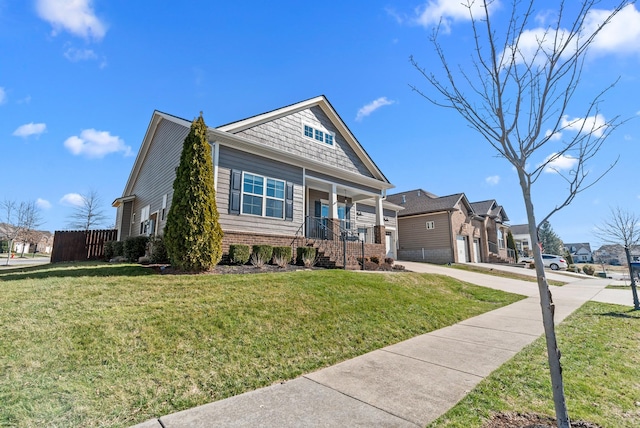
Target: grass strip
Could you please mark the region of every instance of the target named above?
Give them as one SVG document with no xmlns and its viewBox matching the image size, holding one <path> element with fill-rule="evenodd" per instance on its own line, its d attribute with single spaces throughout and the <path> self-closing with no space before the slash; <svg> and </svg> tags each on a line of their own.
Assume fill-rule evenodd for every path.
<svg viewBox="0 0 640 428">
<path fill-rule="evenodd" d="M 91 264 L 50 265 L 0 272 L 0 426 L 38 427 L 43 426 L 85 427 L 129 425 L 276 383 L 466 319 L 518 300 L 518 296 L 468 284 L 447 277 L 409 273 L 364 274 L 334 270 L 242 275 L 153 275 L 149 269 L 134 265 Z"/>
<path fill-rule="evenodd" d="M 588 421 L 604 427 L 629 428 L 640 426 L 640 311 L 631 311 L 629 307 L 592 302 L 588 302 L 563 322 L 557 329 L 559 346 L 562 352 L 563 373 L 566 399 L 571 419 Z M 452 427 L 479 428 L 496 412 L 540 413 L 549 416 L 555 416 L 544 336 L 526 348 L 484 380 L 451 410 L 429 426 L 433 428 Z"/>
<path fill-rule="evenodd" d="M 530 282 L 537 282 L 537 278 L 535 276 L 531 276 L 524 274 L 519 274 L 497 269 L 488 268 L 483 266 L 475 266 L 467 264 L 452 264 L 450 267 L 461 270 L 485 274 L 488 274 L 494 276 L 512 279 L 522 280 Z M 568 282 L 547 279 L 548 285 L 561 286 L 567 284 Z"/>
</svg>

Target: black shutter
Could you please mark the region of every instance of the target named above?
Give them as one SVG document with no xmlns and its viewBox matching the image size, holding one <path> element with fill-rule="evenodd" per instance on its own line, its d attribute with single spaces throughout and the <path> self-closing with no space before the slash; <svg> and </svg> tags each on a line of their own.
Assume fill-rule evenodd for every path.
<svg viewBox="0 0 640 428">
<path fill-rule="evenodd" d="M 315 201 L 315 207 L 314 216 L 319 219 L 321 216 L 321 202 L 319 201 Z"/>
<path fill-rule="evenodd" d="M 231 173 L 230 199 L 229 202 L 229 213 L 231 214 L 240 215 L 241 188 L 241 179 L 242 175 L 241 171 L 237 170 L 232 170 Z"/>
<path fill-rule="evenodd" d="M 293 221 L 293 183 L 286 182 L 285 208 L 285 220 Z"/>
<path fill-rule="evenodd" d="M 352 205 L 348 204 L 345 207 L 345 225 L 346 229 L 350 230 L 351 228 L 351 211 Z"/>
</svg>

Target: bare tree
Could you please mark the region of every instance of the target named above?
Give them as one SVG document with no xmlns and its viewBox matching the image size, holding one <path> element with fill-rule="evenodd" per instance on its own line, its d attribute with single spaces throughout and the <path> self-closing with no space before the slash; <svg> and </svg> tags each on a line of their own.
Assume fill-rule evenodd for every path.
<svg viewBox="0 0 640 428">
<path fill-rule="evenodd" d="M 411 56 L 411 62 L 426 80 L 431 91 L 423 91 L 414 85 L 410 87 L 435 105 L 455 111 L 516 169 L 524 201 L 534 256 L 558 428 L 570 427 L 564 392 L 560 352 L 557 346 L 554 322 L 554 305 L 545 274 L 536 230 L 555 213 L 570 204 L 576 196 L 594 184 L 615 165 L 617 159 L 595 177 L 590 176 L 591 170 L 587 165 L 599 151 L 607 137 L 621 122 L 617 116 L 606 121 L 600 113 L 599 106 L 604 93 L 614 85 L 605 88 L 580 108 L 583 119 L 568 120 L 568 112 L 576 108 L 573 99 L 579 85 L 587 51 L 597 35 L 628 2 L 623 0 L 602 18 L 593 20 L 597 0 L 583 0 L 577 4 L 577 12 L 567 16 L 576 4 L 559 0 L 557 13 L 548 24 L 536 32 L 529 29 L 536 19 L 534 0 L 526 1 L 512 0 L 510 8 L 504 7 L 508 16 L 507 22 L 493 22 L 492 17 L 493 0 L 460 0 L 468 9 L 474 39 L 470 43 L 472 67 L 452 67 L 439 40 L 440 28 L 436 28 L 431 38 L 442 74 L 424 68 Z M 566 182 L 566 191 L 554 208 L 537 220 L 534 214 L 532 188 L 543 172 L 552 170 Z M 569 158 L 573 166 L 568 174 L 561 172 L 556 162 Z M 546 152 L 543 162 L 537 162 L 542 152 Z M 456 51 L 464 49 L 464 45 L 456 45 Z M 574 134 L 566 136 L 568 130 L 577 130 Z"/>
<path fill-rule="evenodd" d="M 27 243 L 33 243 L 38 241 L 42 233 L 37 230 L 42 224 L 42 218 L 39 207 L 37 205 L 34 201 L 30 201 L 23 204 L 23 208 L 24 212 L 22 216 L 23 220 L 23 230 L 20 237 L 23 244 L 21 257 L 24 253 Z"/>
<path fill-rule="evenodd" d="M 10 260 L 14 243 L 22 237 L 25 229 L 25 220 L 28 204 L 24 202 L 17 203 L 16 201 L 5 199 L 0 205 L 4 214 L 3 219 L 4 223 L 3 232 L 3 236 L 8 242 L 8 253 L 6 263 L 8 265 Z"/>
<path fill-rule="evenodd" d="M 107 219 L 102 204 L 102 200 L 96 190 L 92 189 L 87 193 L 81 195 L 81 204 L 75 208 L 70 217 L 69 227 L 86 231 L 96 227 L 103 227 Z"/>
<path fill-rule="evenodd" d="M 640 216 L 634 213 L 625 210 L 619 207 L 611 208 L 611 217 L 603 221 L 601 225 L 596 227 L 594 234 L 606 244 L 619 244 L 623 246 L 625 251 L 631 280 L 631 285 L 634 307 L 635 310 L 640 310 L 640 303 L 631 263 L 631 249 L 640 245 Z"/>
</svg>

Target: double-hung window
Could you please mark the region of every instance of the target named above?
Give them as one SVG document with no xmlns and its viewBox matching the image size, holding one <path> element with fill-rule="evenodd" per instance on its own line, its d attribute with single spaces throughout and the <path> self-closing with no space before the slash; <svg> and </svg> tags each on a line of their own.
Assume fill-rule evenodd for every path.
<svg viewBox="0 0 640 428">
<path fill-rule="evenodd" d="M 284 219 L 285 191 L 285 182 L 283 181 L 245 172 L 243 175 L 242 198 L 242 213 L 246 214 Z"/>
</svg>

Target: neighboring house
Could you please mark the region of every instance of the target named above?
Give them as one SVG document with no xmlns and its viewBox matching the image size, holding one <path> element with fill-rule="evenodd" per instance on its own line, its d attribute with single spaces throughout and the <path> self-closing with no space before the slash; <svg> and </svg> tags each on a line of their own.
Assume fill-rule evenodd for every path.
<svg viewBox="0 0 640 428">
<path fill-rule="evenodd" d="M 510 227 L 508 224 L 509 219 L 503 207 L 493 199 L 484 201 L 470 203 L 476 215 L 482 219 L 481 236 L 479 242 L 484 247 L 482 253 L 488 255 L 487 262 L 515 262 L 515 255 L 514 250 L 508 248 L 507 243 L 507 238 Z"/>
<path fill-rule="evenodd" d="M 626 253 L 623 245 L 617 244 L 612 244 L 610 245 L 604 245 L 592 252 L 593 262 L 596 263 L 601 263 L 613 265 L 627 265 Z M 640 254 L 640 246 L 632 246 L 630 249 L 630 254 L 632 257 L 633 262 L 633 258 Z"/>
<path fill-rule="evenodd" d="M 224 233 L 223 252 L 227 254 L 229 244 L 267 244 L 278 246 L 315 245 L 321 251 L 327 249 L 321 241 L 356 240 L 360 237 L 366 239 L 366 254 L 382 257 L 388 254 L 396 255 L 396 215 L 398 207 L 384 202 L 386 191 L 393 187 L 323 95 L 305 101 L 215 128 L 208 128 L 208 136 L 212 149 L 217 208 L 220 214 L 219 221 Z M 119 241 L 131 236 L 162 234 L 173 195 L 173 183 L 184 140 L 192 122 L 155 110 L 123 193 L 112 205 L 117 208 L 116 226 Z"/>
<path fill-rule="evenodd" d="M 564 247 L 565 251 L 568 251 L 571 255 L 574 263 L 593 263 L 593 255 L 589 243 L 564 243 Z"/>
<path fill-rule="evenodd" d="M 404 208 L 398 215 L 398 239 L 399 243 L 398 258 L 402 260 L 424 261 L 435 263 L 443 263 L 472 261 L 477 262 L 483 260 L 480 251 L 481 246 L 478 241 L 481 236 L 479 227 L 472 222 L 476 217 L 471 205 L 463 193 L 440 197 L 420 189 L 409 191 L 387 196 L 387 201 Z"/>
<path fill-rule="evenodd" d="M 518 253 L 523 256 L 532 256 L 531 237 L 529 231 L 529 227 L 526 223 L 521 225 L 511 225 L 510 229 L 513 236 Z"/>
</svg>

